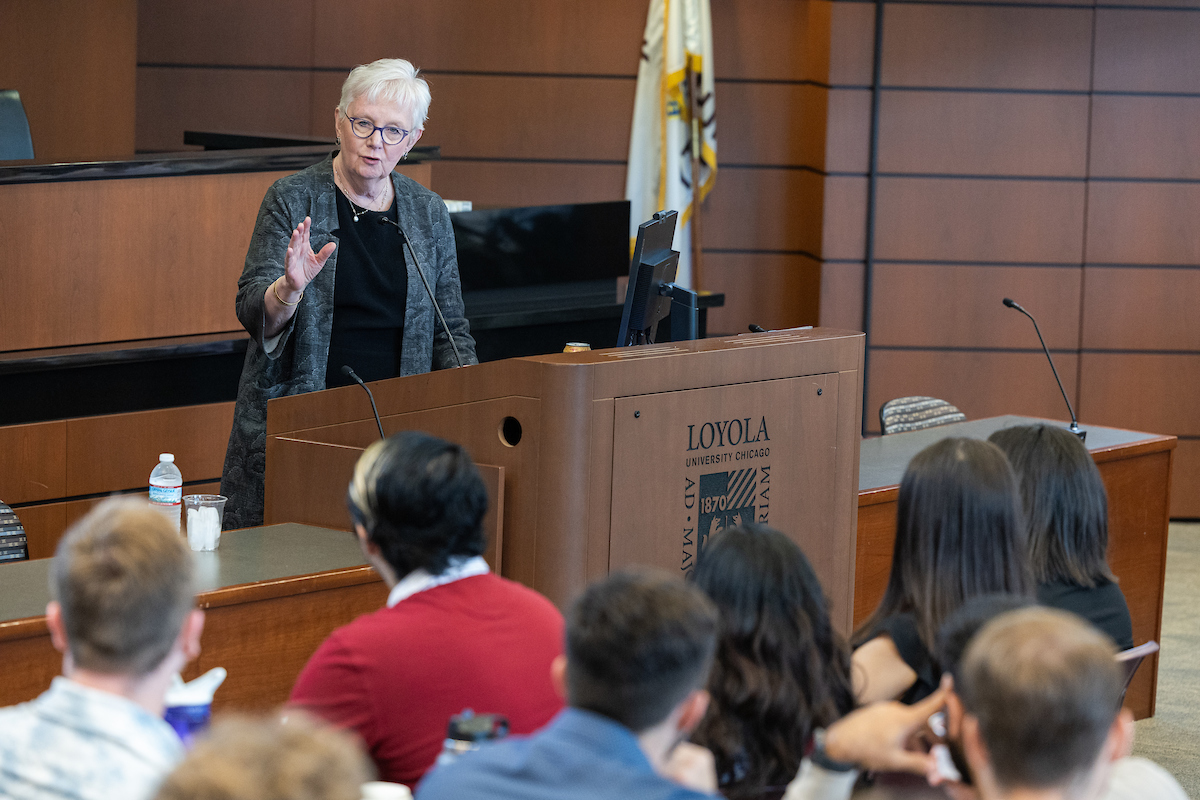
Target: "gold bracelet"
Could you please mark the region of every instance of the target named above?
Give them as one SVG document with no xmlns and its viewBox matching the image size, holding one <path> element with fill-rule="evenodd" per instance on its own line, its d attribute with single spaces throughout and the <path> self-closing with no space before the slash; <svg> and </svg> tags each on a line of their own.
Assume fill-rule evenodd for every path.
<svg viewBox="0 0 1200 800">
<path fill-rule="evenodd" d="M 277 289 L 277 280 L 271 283 L 272 289 L 278 302 L 286 306 L 294 306 L 299 304 L 303 298 L 304 292 L 302 291 L 298 300 L 292 303 L 289 303 L 283 300 L 280 296 Z"/>
</svg>

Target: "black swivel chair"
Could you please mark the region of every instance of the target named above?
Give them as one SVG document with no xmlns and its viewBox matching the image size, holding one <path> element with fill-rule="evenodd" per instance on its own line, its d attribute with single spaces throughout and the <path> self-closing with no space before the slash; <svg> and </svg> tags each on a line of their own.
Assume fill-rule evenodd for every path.
<svg viewBox="0 0 1200 800">
<path fill-rule="evenodd" d="M 19 94 L 16 90 L 0 90 L 0 161 L 34 159 L 34 153 L 31 136 L 26 115 Z"/>
</svg>

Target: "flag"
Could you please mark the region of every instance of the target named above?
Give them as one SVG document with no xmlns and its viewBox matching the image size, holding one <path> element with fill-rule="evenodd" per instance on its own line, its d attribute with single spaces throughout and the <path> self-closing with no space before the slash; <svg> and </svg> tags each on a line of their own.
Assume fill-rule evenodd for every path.
<svg viewBox="0 0 1200 800">
<path fill-rule="evenodd" d="M 692 172 L 692 107 L 687 78 L 687 65 L 701 78 L 696 105 L 701 126 L 699 201 L 703 200 L 714 185 L 717 168 L 715 109 L 710 0 L 651 0 L 638 72 L 625 193 L 631 204 L 631 249 L 639 226 L 659 210 L 674 210 L 680 213 L 673 247 L 681 253 L 676 281 L 687 288 L 692 286 L 691 229 L 696 206 Z"/>
</svg>

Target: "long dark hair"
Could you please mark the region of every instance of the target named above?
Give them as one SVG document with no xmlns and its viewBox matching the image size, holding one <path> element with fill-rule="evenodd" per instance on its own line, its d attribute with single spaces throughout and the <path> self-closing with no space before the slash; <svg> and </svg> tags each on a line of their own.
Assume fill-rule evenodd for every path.
<svg viewBox="0 0 1200 800">
<path fill-rule="evenodd" d="M 853 708 L 849 650 L 843 638 L 832 627 L 820 583 L 800 548 L 785 535 L 764 525 L 746 524 L 721 531 L 705 548 L 691 578 L 717 605 L 720 615 L 720 637 L 708 687 L 712 700 L 707 714 L 693 735 L 693 740 L 714 752 L 723 795 L 730 798 L 757 796 L 767 786 L 782 786 L 794 777 L 813 727 L 826 727 Z"/>
<path fill-rule="evenodd" d="M 1031 569 L 1038 584 L 1060 581 L 1090 588 L 1116 580 L 1106 561 L 1108 538 L 1107 495 L 1098 468 L 1082 442 L 1072 432 L 1053 426 L 1036 425 L 1006 428 L 993 433 L 988 439 L 1004 452 L 1017 474 L 1023 505 Z"/>
<path fill-rule="evenodd" d="M 852 638 L 856 646 L 875 636 L 882 621 L 898 614 L 911 613 L 925 647 L 934 653 L 937 632 L 944 620 L 966 600 L 977 595 L 993 593 L 1028 594 L 1031 588 L 1017 486 L 1012 469 L 999 447 L 978 439 L 946 438 L 924 449 L 911 460 L 899 488 L 896 531 L 889 582 L 880 604 Z"/>
</svg>

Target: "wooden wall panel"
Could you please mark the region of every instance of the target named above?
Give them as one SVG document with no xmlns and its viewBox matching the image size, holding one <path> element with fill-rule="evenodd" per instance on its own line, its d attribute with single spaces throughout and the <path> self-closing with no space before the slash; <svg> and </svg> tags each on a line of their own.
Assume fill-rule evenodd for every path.
<svg viewBox="0 0 1200 800">
<path fill-rule="evenodd" d="M 824 210 L 822 234 L 822 254 L 824 258 L 836 260 L 865 260 L 866 213 L 867 207 L 867 178 L 854 176 L 827 176 L 824 181 Z"/>
<path fill-rule="evenodd" d="M 1150 182 L 1146 183 L 1093 181 L 1089 191 L 1087 253 L 1089 263 L 1200 265 L 1200 237 L 1195 235 L 1197 214 L 1200 210 L 1200 183 L 1180 183 Z"/>
<path fill-rule="evenodd" d="M 5 314 L 0 315 L 0 350 L 18 350 L 240 330 L 232 302 L 259 204 L 268 186 L 285 173 L 244 173 L 0 186 L 0 236 L 7 244 L 0 258 L 0 296 L 6 298 Z M 129 292 L 129 286 L 141 286 L 140 292 Z M 90 235 L 79 235 L 85 226 Z"/>
<path fill-rule="evenodd" d="M 869 90 L 859 89 L 831 89 L 828 93 L 825 168 L 828 172 L 852 172 L 866 174 L 869 169 L 870 120 L 871 98 Z"/>
<path fill-rule="evenodd" d="M 866 411 L 869 430 L 879 432 L 878 409 L 886 401 L 900 396 L 927 395 L 942 398 L 957 406 L 971 419 L 1010 414 L 1070 420 L 1062 399 L 1042 352 L 891 350 L 876 350 L 871 353 L 871 377 Z M 1066 391 L 1078 408 L 1075 380 L 1078 357 L 1071 352 L 1054 352 L 1055 360 Z M 1108 424 L 1090 417 L 1086 421 Z"/>
<path fill-rule="evenodd" d="M 836 0 L 832 2 L 830 36 L 830 58 L 828 78 L 830 86 L 868 86 L 872 83 L 875 6 L 873 2 L 855 2 L 851 0 Z"/>
<path fill-rule="evenodd" d="M 119 489 L 137 489 L 146 484 L 150 472 L 158 462 L 158 455 L 163 452 L 173 452 L 185 482 L 220 477 L 233 416 L 233 402 L 73 419 L 67 421 L 67 452 L 66 483 L 68 496 L 107 492 Z"/>
<path fill-rule="evenodd" d="M 826 261 L 822 263 L 820 291 L 819 326 L 863 331 L 863 298 L 865 265 L 861 262 L 836 262 Z"/>
<path fill-rule="evenodd" d="M 1082 182 L 1019 180 L 981 180 L 908 178 L 879 178 L 876 251 L 877 258 L 918 261 L 970 261 L 1024 263 L 1078 263 L 1082 260 L 1081 244 L 1083 232 L 1084 186 Z"/>
<path fill-rule="evenodd" d="M 1031 322 L 1021 314 L 1002 305 L 1002 298 L 1012 296 L 1038 318 L 1048 346 L 1056 350 L 1079 348 L 1080 279 L 1082 271 L 1078 268 L 990 267 L 883 263 L 875 265 L 872 298 L 872 340 L 878 346 L 926 347 L 1033 348 L 1040 346 Z"/>
<path fill-rule="evenodd" d="M 66 526 L 65 515 L 65 502 L 14 508 L 25 530 L 30 559 L 47 558 L 52 557 L 58 542 Z"/>
<path fill-rule="evenodd" d="M 1098 177 L 1157 178 L 1200 180 L 1200 97 L 1182 97 L 1107 95 L 1096 95 L 1093 100 L 1091 155 L 1091 173 Z"/>
<path fill-rule="evenodd" d="M 309 67 L 312 63 L 313 39 L 313 0 L 255 0 L 249 4 L 241 0 L 208 0 L 202 3 L 181 3 L 140 0 L 138 4 L 138 60 L 142 63 Z"/>
<path fill-rule="evenodd" d="M 1200 439 L 1179 439 L 1174 456 L 1171 495 L 1171 517 L 1176 518 L 1184 518 L 1195 519 L 1200 518 Z"/>
<path fill-rule="evenodd" d="M 826 2 L 796 2 L 792 0 L 753 0 L 753 2 L 720 2 L 711 4 L 715 77 L 754 80 L 789 81 L 809 80 L 824 83 L 828 76 L 829 51 L 828 35 L 831 4 Z M 643 33 L 647 3 L 643 1 L 638 37 Z"/>
<path fill-rule="evenodd" d="M 818 253 L 821 247 L 822 177 L 815 172 L 795 169 L 749 168 L 727 168 L 719 172 L 718 181 L 706 204 L 703 231 L 703 244 L 706 249 L 746 249 Z"/>
<path fill-rule="evenodd" d="M 1200 327 L 1197 323 L 1197 300 L 1200 296 L 1200 269 L 1090 267 L 1085 270 L 1083 312 L 1082 346 L 1089 349 L 1126 350 L 1182 350 L 1200 352 Z"/>
<path fill-rule="evenodd" d="M 1148 353 L 1097 353 L 1084 351 L 1083 356 L 1083 371 L 1078 412 L 1080 418 L 1098 424 L 1186 436 L 1200 436 L 1200 354 L 1177 355 Z"/>
<path fill-rule="evenodd" d="M 185 151 L 182 135 L 183 130 L 211 130 L 305 136 L 309 133 L 312 110 L 310 106 L 311 90 L 309 74 L 301 71 L 228 69 L 194 69 L 138 67 L 138 150 L 143 151 Z"/>
<path fill-rule="evenodd" d="M 884 91 L 880 99 L 879 164 L 880 172 L 1021 176 L 1059 176 L 1084 177 L 1086 168 L 1089 101 L 1086 95 L 1028 94 L 927 91 Z"/>
<path fill-rule="evenodd" d="M 719 103 L 718 124 L 720 164 L 745 164 L 807 166 L 819 169 L 825 164 L 826 136 L 826 89 L 806 84 L 718 82 L 716 90 Z M 731 135 L 722 136 L 721 121 L 728 121 Z M 621 158 L 625 157 L 629 146 L 625 143 Z M 632 108 L 632 82 L 628 106 Z M 753 124 L 741 124 L 742 120 L 753 120 Z"/>
<path fill-rule="evenodd" d="M 1086 91 L 1089 87 L 1091 29 L 1091 10 L 1082 9 L 889 3 L 886 7 L 883 29 L 883 84 L 889 86 L 947 87 Z"/>
<path fill-rule="evenodd" d="M 821 289 L 821 268 L 816 260 L 806 256 L 781 254 L 705 253 L 706 289 L 726 293 L 726 306 L 708 311 L 708 334 L 746 332 L 748 324 L 754 323 L 768 329 L 774 329 L 817 324 Z"/>
<path fill-rule="evenodd" d="M 1192 10 L 1165 10 L 1099 9 L 1096 18 L 1095 91 L 1195 93 L 1200 80 L 1200 52 L 1195 45 L 1200 39 L 1200 16 Z"/>
<path fill-rule="evenodd" d="M 0 427 L 0 497 L 0 501 L 9 505 L 39 501 L 64 496 L 65 488 L 66 428 L 63 421 L 48 422 Z"/>
<path fill-rule="evenodd" d="M 316 46 L 313 51 L 313 66 L 347 68 L 383 57 L 404 57 L 423 69 L 486 72 L 635 75 L 648 11 L 644 0 L 610 0 L 600 4 L 585 0 L 511 0 L 503 3 L 457 0 L 423 3 L 416 0 L 356 0 L 351 10 L 342 0 L 314 0 Z"/>
<path fill-rule="evenodd" d="M 443 161 L 438 163 L 434 180 L 434 188 L 443 198 L 474 201 L 475 208 L 597 202 L 624 199 L 625 165 L 574 163 L 519 163 L 488 161 Z"/>
</svg>

